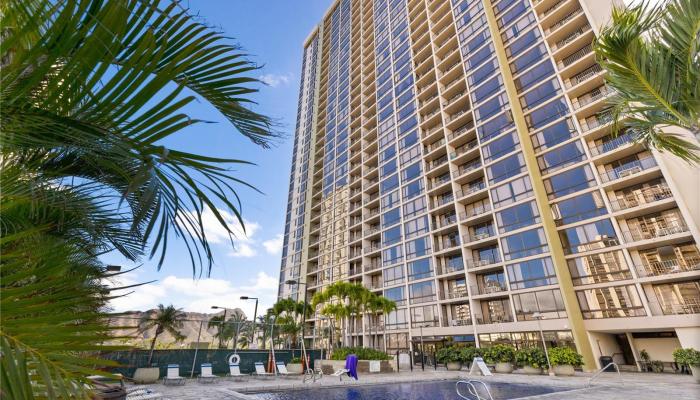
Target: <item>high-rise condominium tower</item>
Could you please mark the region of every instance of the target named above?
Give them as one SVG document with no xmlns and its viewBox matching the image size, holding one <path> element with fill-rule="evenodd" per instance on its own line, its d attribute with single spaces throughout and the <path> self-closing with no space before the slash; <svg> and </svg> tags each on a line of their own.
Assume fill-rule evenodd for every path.
<svg viewBox="0 0 700 400">
<path fill-rule="evenodd" d="M 417 348 L 421 335 L 427 350 L 451 342 L 471 342 L 481 346 L 504 342 L 519 346 L 542 345 L 541 328 L 548 346 L 574 346 L 584 355 L 587 370 L 595 367 L 600 355 L 612 356 L 618 364 L 637 365 L 642 348 L 655 360 L 672 361 L 671 351 L 679 346 L 700 348 L 700 230 L 700 170 L 665 154 L 661 155 L 633 142 L 628 132 L 613 133 L 609 115 L 603 111 L 610 92 L 592 51 L 592 40 L 611 17 L 612 0 L 337 0 L 305 42 L 294 152 L 289 191 L 279 296 L 309 297 L 334 281 L 358 282 L 396 302 L 398 310 L 390 313 L 353 318 L 334 339 L 348 345 L 374 346 L 392 352 Z M 318 312 L 307 316 L 306 340 L 317 346 L 327 345 L 329 320 Z M 287 285 L 289 279 L 306 284 Z"/>
</svg>

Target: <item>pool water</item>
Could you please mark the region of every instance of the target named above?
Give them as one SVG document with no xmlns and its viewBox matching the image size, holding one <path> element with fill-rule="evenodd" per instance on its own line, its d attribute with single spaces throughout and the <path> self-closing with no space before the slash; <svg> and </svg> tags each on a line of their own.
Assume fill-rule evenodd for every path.
<svg viewBox="0 0 700 400">
<path fill-rule="evenodd" d="M 463 400 L 456 394 L 455 387 L 456 381 L 435 381 L 431 382 L 411 382 L 391 384 L 381 384 L 362 386 L 289 390 L 284 392 L 262 393 L 252 394 L 257 398 L 267 400 L 438 400 L 442 399 L 449 400 Z M 557 392 L 567 390 L 566 388 L 522 384 L 493 382 L 487 384 L 492 395 L 495 400 L 517 399 L 523 397 Z M 463 394 L 469 393 L 465 385 L 460 385 L 460 389 Z M 480 393 L 484 394 L 483 388 L 479 388 Z"/>
</svg>

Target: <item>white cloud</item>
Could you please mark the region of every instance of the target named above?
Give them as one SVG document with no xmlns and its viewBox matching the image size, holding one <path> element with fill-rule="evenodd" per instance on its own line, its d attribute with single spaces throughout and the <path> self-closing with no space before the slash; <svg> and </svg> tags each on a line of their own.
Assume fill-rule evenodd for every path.
<svg viewBox="0 0 700 400">
<path fill-rule="evenodd" d="M 244 219 L 245 231 L 239 221 L 234 215 L 222 209 L 217 209 L 219 213 L 231 231 L 231 235 L 222 225 L 212 210 L 208 208 L 203 210 L 201 218 L 203 229 L 209 243 L 214 244 L 225 244 L 232 240 L 233 244 L 233 250 L 227 254 L 232 257 L 242 257 L 249 258 L 257 255 L 255 244 L 254 236 L 262 227 L 256 222 Z M 196 221 L 197 217 L 193 212 L 189 212 L 191 218 Z"/>
<path fill-rule="evenodd" d="M 283 245 L 283 234 L 278 234 L 272 239 L 265 241 L 262 243 L 266 250 L 270 254 L 277 254 L 281 252 Z"/>
<path fill-rule="evenodd" d="M 212 313 L 211 306 L 215 305 L 228 308 L 241 308 L 251 319 L 254 311 L 254 301 L 239 300 L 241 296 L 259 297 L 258 313 L 263 312 L 275 302 L 277 294 L 278 284 L 278 279 L 261 271 L 256 276 L 244 285 L 236 286 L 229 280 L 209 278 L 196 280 L 169 275 L 161 281 L 126 290 L 121 292 L 115 290 L 114 294 L 123 294 L 134 291 L 126 296 L 112 300 L 111 305 L 116 312 L 127 311 L 143 311 L 154 308 L 160 303 L 167 305 L 172 304 L 187 311 L 193 312 Z M 123 278 L 119 280 L 122 285 L 134 282 L 134 278 Z"/>
<path fill-rule="evenodd" d="M 281 86 L 286 86 L 292 81 L 293 77 L 293 73 L 286 73 L 284 74 L 264 74 L 259 77 L 260 80 L 266 84 L 274 88 Z"/>
</svg>

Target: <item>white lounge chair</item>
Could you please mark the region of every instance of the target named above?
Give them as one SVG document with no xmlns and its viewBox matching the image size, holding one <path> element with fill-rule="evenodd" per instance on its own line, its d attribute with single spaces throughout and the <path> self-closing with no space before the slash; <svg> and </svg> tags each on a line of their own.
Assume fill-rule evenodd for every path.
<svg viewBox="0 0 700 400">
<path fill-rule="evenodd" d="M 344 375 L 349 376 L 349 369 L 342 368 L 337 370 L 331 375 L 335 377 L 336 375 L 342 381 L 343 374 Z"/>
<path fill-rule="evenodd" d="M 185 383 L 185 378 L 179 375 L 179 364 L 169 364 L 167 368 L 167 373 L 163 380 L 163 384 L 167 384 L 171 382 L 175 384 L 179 384 L 184 385 Z"/>
<path fill-rule="evenodd" d="M 216 378 L 218 378 L 217 376 L 212 373 L 212 364 L 210 363 L 205 363 L 201 364 L 201 372 L 198 378 L 197 379 L 198 382 L 207 383 L 213 383 Z"/>
<path fill-rule="evenodd" d="M 229 364 L 229 368 L 230 372 L 229 372 L 228 376 L 235 379 L 240 380 L 247 378 L 248 376 L 247 374 L 243 374 L 240 372 L 240 368 L 239 364 Z"/>
<path fill-rule="evenodd" d="M 256 362 L 254 363 L 255 369 L 254 375 L 265 378 L 274 376 L 274 373 L 269 373 L 265 371 L 264 363 L 260 362 Z"/>
<path fill-rule="evenodd" d="M 296 376 L 300 374 L 293 373 L 288 371 L 285 364 L 281 361 L 277 361 L 279 362 L 276 362 L 276 366 L 278 374 L 284 377 L 289 376 Z"/>
</svg>

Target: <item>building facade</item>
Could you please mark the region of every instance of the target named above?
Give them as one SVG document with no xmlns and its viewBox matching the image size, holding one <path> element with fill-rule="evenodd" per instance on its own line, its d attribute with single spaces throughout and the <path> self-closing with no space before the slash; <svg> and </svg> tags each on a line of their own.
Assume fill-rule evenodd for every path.
<svg viewBox="0 0 700 400">
<path fill-rule="evenodd" d="M 606 0 L 336 0 L 305 43 L 298 115 L 280 277 L 279 297 L 310 297 L 334 281 L 358 282 L 396 302 L 399 308 L 387 315 L 364 316 L 347 325 L 341 335 L 347 344 L 379 347 L 391 351 L 411 349 L 420 338 L 430 346 L 453 342 L 471 342 L 481 346 L 504 341 L 518 346 L 539 345 L 543 336 L 548 345 L 571 345 L 584 355 L 587 369 L 595 368 L 599 355 L 613 356 L 618 364 L 637 365 L 641 349 L 660 361 L 671 361 L 671 351 L 679 346 L 700 348 L 700 195 L 700 171 L 667 155 L 648 150 L 623 131 L 615 135 L 609 115 L 603 112 L 609 91 L 591 48 L 592 40 L 609 19 L 614 2 Z M 329 321 L 319 314 L 308 316 L 305 338 L 318 346 L 329 340 L 322 334 Z M 290 278 L 305 284 L 285 285 Z"/>
</svg>

